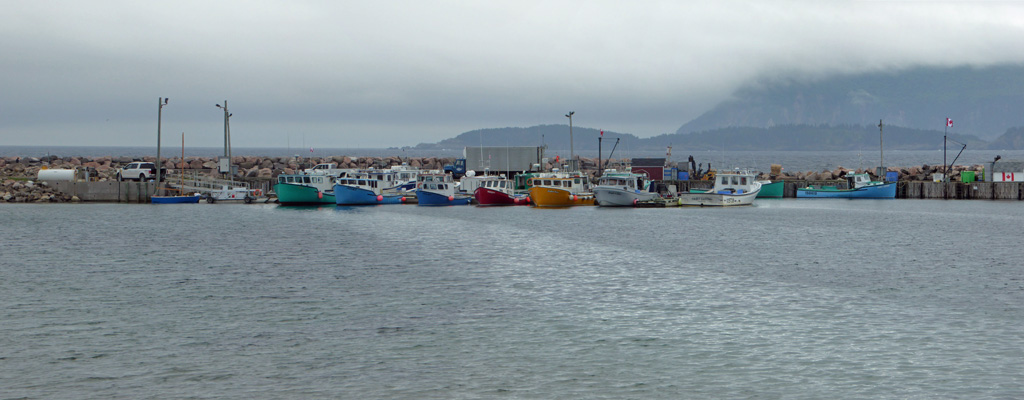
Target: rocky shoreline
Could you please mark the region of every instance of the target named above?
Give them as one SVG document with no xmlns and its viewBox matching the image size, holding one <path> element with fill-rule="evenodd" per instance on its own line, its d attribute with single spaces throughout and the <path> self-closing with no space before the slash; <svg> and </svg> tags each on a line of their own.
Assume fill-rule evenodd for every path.
<svg viewBox="0 0 1024 400">
<path fill-rule="evenodd" d="M 35 180 L 41 169 L 74 169 L 88 171 L 91 179 L 98 181 L 117 180 L 117 171 L 121 166 L 136 161 L 155 162 L 155 157 L 66 157 L 51 156 L 42 158 L 30 157 L 0 157 L 0 202 L 30 203 L 71 202 L 77 200 Z M 442 169 L 445 164 L 454 163 L 455 157 L 361 157 L 339 156 L 307 158 L 284 157 L 234 156 L 231 164 L 238 166 L 237 179 L 256 181 L 270 181 L 282 174 L 292 174 L 319 163 L 334 162 L 341 168 L 386 168 L 403 164 L 422 169 Z M 772 164 L 771 171 L 761 174 L 761 179 L 809 181 L 824 181 L 840 179 L 846 174 L 867 172 L 873 174 L 874 170 L 854 169 L 839 167 L 832 170 L 796 172 L 783 172 L 782 166 Z M 174 170 L 182 168 L 216 176 L 217 160 L 211 157 L 185 157 L 183 166 L 181 157 L 164 159 L 164 167 Z M 942 172 L 942 166 L 923 165 L 907 167 L 889 167 L 887 171 L 899 173 L 899 180 L 912 181 L 931 181 L 932 174 Z M 950 173 L 950 181 L 957 181 L 962 171 L 973 171 L 980 177 L 983 165 L 964 166 L 955 164 Z M 596 158 L 581 158 L 581 169 L 593 179 L 598 174 Z M 605 160 L 610 165 L 628 163 L 628 159 Z M 547 170 L 557 166 L 549 163 L 544 166 Z M 687 167 L 681 162 L 677 164 L 681 171 Z"/>
</svg>

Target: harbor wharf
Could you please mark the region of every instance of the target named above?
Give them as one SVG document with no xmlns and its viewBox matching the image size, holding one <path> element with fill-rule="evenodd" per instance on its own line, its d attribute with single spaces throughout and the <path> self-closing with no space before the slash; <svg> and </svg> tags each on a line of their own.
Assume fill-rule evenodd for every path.
<svg viewBox="0 0 1024 400">
<path fill-rule="evenodd" d="M 139 161 L 154 162 L 156 157 L 66 157 L 50 156 L 41 158 L 25 157 L 0 157 L 0 202 L 59 202 L 80 201 L 147 202 L 157 183 L 150 181 L 118 181 L 117 170 L 128 163 Z M 1024 182 L 1001 182 L 965 181 L 960 175 L 965 172 L 980 178 L 984 175 L 982 165 L 969 166 L 955 165 L 950 171 L 949 182 L 934 182 L 932 178 L 942 167 L 924 165 L 908 167 L 889 167 L 888 172 L 897 174 L 897 199 L 959 199 L 1024 200 Z M 234 156 L 231 162 L 239 169 L 231 179 L 269 194 L 278 175 L 299 173 L 304 169 L 320 163 L 335 163 L 339 169 L 386 168 L 403 164 L 426 170 L 439 169 L 455 161 L 455 157 L 360 157 L 338 156 L 309 158 L 293 157 Z M 840 178 L 847 173 L 872 172 L 840 168 L 831 171 L 784 173 L 762 173 L 759 178 L 785 182 L 783 197 L 794 198 L 797 188 L 812 185 L 845 187 L 846 181 Z M 194 175 L 219 176 L 217 159 L 208 157 L 181 157 L 164 160 L 163 167 Z M 46 169 L 67 169 L 79 172 L 72 182 L 38 182 L 39 171 Z M 690 180 L 665 180 L 666 184 L 675 184 L 678 191 L 711 188 L 712 181 Z M 599 174 L 597 158 L 580 158 L 580 169 L 594 181 Z M 629 158 L 605 161 L 613 165 L 629 165 Z M 560 166 L 549 163 L 540 167 L 549 171 Z"/>
</svg>

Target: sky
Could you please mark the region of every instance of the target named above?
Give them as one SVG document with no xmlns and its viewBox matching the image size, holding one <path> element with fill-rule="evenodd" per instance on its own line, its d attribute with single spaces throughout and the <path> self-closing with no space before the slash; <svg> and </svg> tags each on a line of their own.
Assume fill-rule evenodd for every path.
<svg viewBox="0 0 1024 400">
<path fill-rule="evenodd" d="M 777 80 L 814 80 L 836 75 L 898 70 L 924 66 L 985 66 L 1024 62 L 1024 2 L 1010 1 L 527 1 L 264 1 L 93 1 L 5 0 L 0 21 L 0 145 L 156 146 L 158 122 L 163 146 L 177 146 L 183 132 L 188 146 L 223 147 L 225 114 L 216 104 L 229 106 L 232 147 L 353 148 L 399 147 L 439 141 L 473 129 L 568 124 L 565 114 L 574 110 L 573 125 L 650 137 L 671 132 L 710 109 L 744 85 Z M 170 99 L 161 110 L 158 99 Z"/>
</svg>

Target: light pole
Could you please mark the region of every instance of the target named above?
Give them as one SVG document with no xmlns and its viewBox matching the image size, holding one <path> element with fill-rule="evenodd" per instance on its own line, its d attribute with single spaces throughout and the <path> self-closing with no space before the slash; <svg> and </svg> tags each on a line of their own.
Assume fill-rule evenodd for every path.
<svg viewBox="0 0 1024 400">
<path fill-rule="evenodd" d="M 569 113 L 565 115 L 569 119 L 570 133 L 570 166 L 574 166 L 574 150 L 573 143 L 572 120 L 572 116 L 574 115 L 574 111 L 570 111 Z"/>
<path fill-rule="evenodd" d="M 217 103 L 215 106 L 223 110 L 224 114 L 224 156 L 228 159 L 227 173 L 232 176 L 233 176 L 231 169 L 231 156 L 230 137 L 229 118 L 234 114 L 230 114 L 227 106 L 227 102 L 225 99 L 224 103 L 224 107 Z"/>
<path fill-rule="evenodd" d="M 162 109 L 168 102 L 169 98 L 158 98 L 158 140 L 156 165 L 156 185 L 154 188 L 154 194 L 158 194 L 158 188 L 160 184 L 161 180 L 161 135 L 162 113 Z"/>
</svg>

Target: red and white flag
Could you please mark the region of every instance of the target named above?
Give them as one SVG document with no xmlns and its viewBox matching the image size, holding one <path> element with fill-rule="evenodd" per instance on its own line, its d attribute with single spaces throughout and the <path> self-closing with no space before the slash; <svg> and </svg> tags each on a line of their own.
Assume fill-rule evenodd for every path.
<svg viewBox="0 0 1024 400">
<path fill-rule="evenodd" d="M 953 121 L 949 118 L 947 118 L 946 121 L 946 126 L 948 127 L 952 127 L 953 125 Z"/>
<path fill-rule="evenodd" d="M 312 154 L 314 152 L 314 148 L 312 147 L 309 149 Z"/>
</svg>

